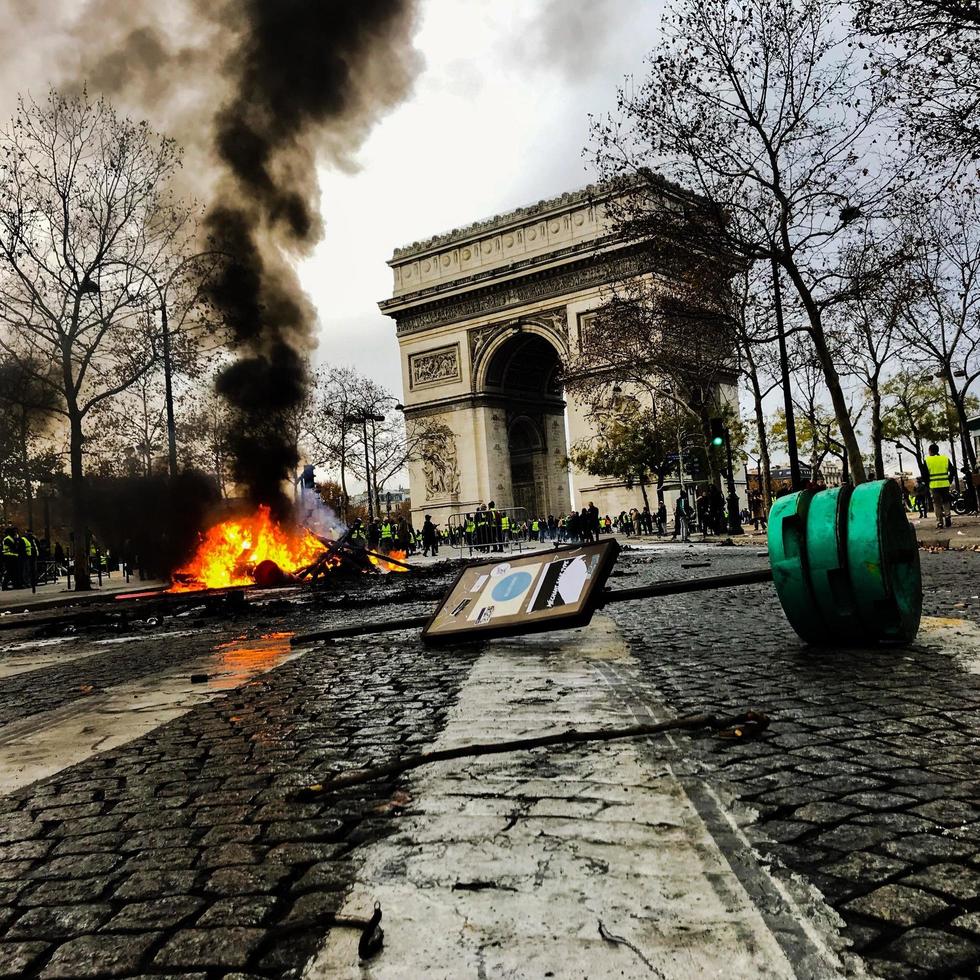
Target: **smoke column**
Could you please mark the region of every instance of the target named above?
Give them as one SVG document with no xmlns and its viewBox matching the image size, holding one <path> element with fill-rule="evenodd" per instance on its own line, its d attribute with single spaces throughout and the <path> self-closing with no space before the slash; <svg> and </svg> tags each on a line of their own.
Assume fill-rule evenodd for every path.
<svg viewBox="0 0 980 980">
<path fill-rule="evenodd" d="M 310 252 L 322 233 L 315 165 L 319 157 L 351 170 L 353 154 L 381 115 L 406 97 L 421 62 L 411 43 L 416 13 L 416 0 L 180 0 L 165 5 L 156 0 L 90 0 L 83 4 L 64 4 L 59 0 L 15 0 L 0 43 L 8 58 L 3 72 L 9 88 L 87 85 L 92 93 L 104 92 L 121 109 L 144 116 L 179 139 L 187 149 L 187 186 L 207 203 L 205 223 L 209 244 L 232 255 L 209 296 L 228 326 L 236 361 L 220 374 L 217 385 L 239 418 L 232 441 L 236 476 L 255 500 L 283 506 L 282 483 L 298 463 L 282 422 L 304 397 L 307 352 L 313 345 L 317 318 L 294 273 L 293 262 Z M 61 65 L 60 77 L 51 77 L 51 65 Z"/>
</svg>

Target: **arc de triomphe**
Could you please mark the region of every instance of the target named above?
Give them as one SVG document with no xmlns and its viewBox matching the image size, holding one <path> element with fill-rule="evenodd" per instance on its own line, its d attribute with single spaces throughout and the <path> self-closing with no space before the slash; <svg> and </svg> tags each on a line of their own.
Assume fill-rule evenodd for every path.
<svg viewBox="0 0 980 980">
<path fill-rule="evenodd" d="M 616 482 L 590 476 L 568 468 L 569 446 L 593 434 L 587 406 L 570 397 L 567 404 L 557 379 L 560 359 L 577 343 L 591 313 L 606 300 L 610 283 L 647 271 L 641 251 L 612 237 L 605 208 L 610 195 L 592 186 L 396 250 L 390 262 L 394 277 L 393 296 L 379 304 L 383 312 L 395 320 L 402 361 L 405 411 L 408 424 L 423 417 L 444 423 L 448 435 L 428 461 L 409 466 L 413 518 L 417 527 L 426 513 L 443 526 L 451 513 L 470 511 L 492 499 L 499 507 L 522 506 L 539 515 L 558 514 L 594 502 L 602 514 L 642 505 L 642 498 Z"/>
</svg>

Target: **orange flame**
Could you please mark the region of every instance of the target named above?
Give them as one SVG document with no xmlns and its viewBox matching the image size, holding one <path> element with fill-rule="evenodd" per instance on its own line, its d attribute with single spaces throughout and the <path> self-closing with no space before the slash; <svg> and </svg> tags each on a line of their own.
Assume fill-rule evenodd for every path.
<svg viewBox="0 0 980 980">
<path fill-rule="evenodd" d="M 306 529 L 286 530 L 272 518 L 268 507 L 263 505 L 252 516 L 227 520 L 213 526 L 204 535 L 193 559 L 175 572 L 171 591 L 177 592 L 255 584 L 251 572 L 262 560 L 273 560 L 284 572 L 293 572 L 313 562 L 324 550 L 324 545 Z"/>
<path fill-rule="evenodd" d="M 387 572 L 404 572 L 408 570 L 400 564 L 396 564 L 392 562 L 385 561 L 383 557 L 372 554 L 368 556 L 371 563 L 381 570 Z M 389 557 L 401 562 L 405 562 L 407 558 L 405 551 L 393 550 L 387 553 Z"/>
</svg>

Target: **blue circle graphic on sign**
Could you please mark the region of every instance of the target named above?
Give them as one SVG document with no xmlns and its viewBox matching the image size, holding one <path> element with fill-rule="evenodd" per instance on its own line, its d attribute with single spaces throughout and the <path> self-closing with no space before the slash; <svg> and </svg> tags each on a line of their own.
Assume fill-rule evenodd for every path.
<svg viewBox="0 0 980 980">
<path fill-rule="evenodd" d="M 491 594 L 494 601 L 503 602 L 514 599 L 526 591 L 532 580 L 531 574 L 524 572 L 516 572 L 502 579 L 493 589 Z"/>
</svg>

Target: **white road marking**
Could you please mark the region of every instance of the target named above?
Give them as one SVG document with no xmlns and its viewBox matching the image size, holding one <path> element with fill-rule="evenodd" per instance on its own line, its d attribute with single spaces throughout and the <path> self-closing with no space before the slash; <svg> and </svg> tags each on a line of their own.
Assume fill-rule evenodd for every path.
<svg viewBox="0 0 980 980">
<path fill-rule="evenodd" d="M 796 972 L 669 767 L 654 768 L 637 744 L 626 741 L 456 761 L 425 767 L 408 780 L 413 815 L 400 820 L 396 834 L 366 848 L 358 876 L 340 915 L 365 917 L 379 900 L 384 912 L 385 949 L 374 960 L 358 964 L 356 930 L 334 929 L 305 971 L 305 979 L 437 977 L 679 977 L 792 978 Z M 631 724 L 636 719 L 601 679 L 599 661 L 636 665 L 612 621 L 598 616 L 588 629 L 493 643 L 474 665 L 435 748 L 582 727 Z M 634 946 L 610 943 L 599 936 L 599 923 Z"/>
</svg>

